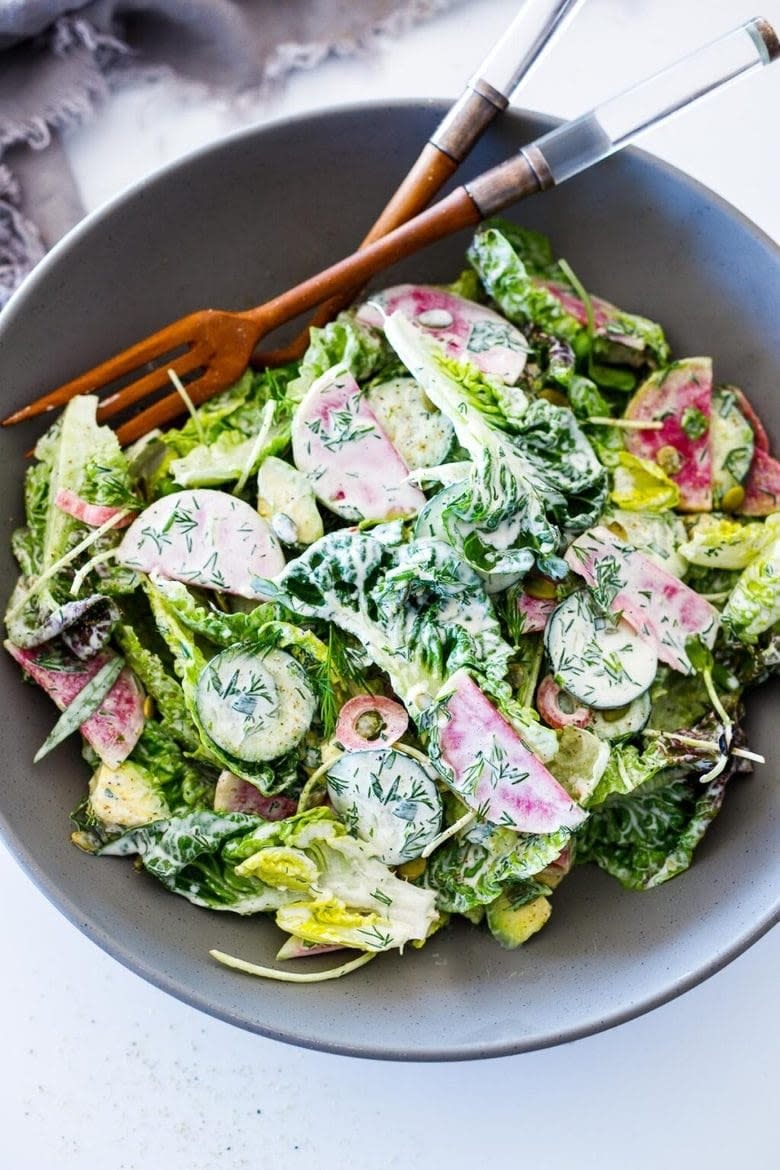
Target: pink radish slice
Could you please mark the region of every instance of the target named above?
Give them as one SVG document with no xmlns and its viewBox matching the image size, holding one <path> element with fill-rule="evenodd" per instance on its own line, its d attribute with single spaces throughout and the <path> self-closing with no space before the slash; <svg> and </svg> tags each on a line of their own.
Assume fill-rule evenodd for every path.
<svg viewBox="0 0 780 1170">
<path fill-rule="evenodd" d="M 761 420 L 742 390 L 729 385 L 729 389 L 735 396 L 739 409 L 752 429 L 754 434 L 755 449 L 766 453 L 770 452 L 770 444 L 768 435 Z"/>
<path fill-rule="evenodd" d="M 159 499 L 137 517 L 123 538 L 117 553 L 117 560 L 128 567 L 186 583 L 254 599 L 266 597 L 265 580 L 280 572 L 286 565 L 280 545 L 268 524 L 247 503 L 224 492 L 208 489 L 198 489 L 170 494 Z"/>
<path fill-rule="evenodd" d="M 737 512 L 745 516 L 767 516 L 780 510 L 780 462 L 758 447 L 755 451 L 748 476 L 744 484 L 745 497 Z"/>
<path fill-rule="evenodd" d="M 318 499 L 333 512 L 345 519 L 353 521 L 370 520 L 380 521 L 416 515 L 427 501 L 420 489 L 408 482 L 409 470 L 378 421 L 355 379 L 343 370 L 331 370 L 315 381 L 296 410 L 292 426 L 293 457 L 296 467 L 307 476 Z"/>
<path fill-rule="evenodd" d="M 558 603 L 555 599 L 541 599 L 535 598 L 524 592 L 517 596 L 517 611 L 520 619 L 521 633 L 525 634 L 542 632 L 546 627 L 549 618 Z"/>
<path fill-rule="evenodd" d="M 626 432 L 625 443 L 631 454 L 653 461 L 659 461 L 663 469 L 680 489 L 680 510 L 692 512 L 712 510 L 713 477 L 709 429 L 712 399 L 712 362 L 708 357 L 686 359 L 652 374 L 637 391 L 629 402 L 625 414 L 627 419 L 660 421 L 664 424 L 660 430 L 634 430 Z"/>
<path fill-rule="evenodd" d="M 622 314 L 618 307 L 602 298 L 593 295 L 589 297 L 593 315 L 593 322 L 596 334 L 623 350 L 632 350 L 641 358 L 647 347 L 646 341 L 640 334 L 627 332 L 618 319 Z M 557 299 L 562 309 L 581 326 L 585 327 L 589 325 L 588 312 L 584 303 L 569 286 L 553 281 L 534 278 L 532 284 L 544 288 Z M 624 360 L 630 360 L 626 353 Z"/>
<path fill-rule="evenodd" d="M 55 503 L 56 507 L 78 520 L 91 527 L 99 527 L 126 510 L 118 507 L 92 504 L 84 500 L 70 489 L 60 489 L 55 496 Z M 135 517 L 132 512 L 116 523 L 115 528 L 122 528 L 130 525 Z"/>
<path fill-rule="evenodd" d="M 347 949 L 339 945 L 325 944 L 308 944 L 292 935 L 291 934 L 276 954 L 277 961 L 291 960 L 326 954 Z"/>
<path fill-rule="evenodd" d="M 593 716 L 590 709 L 582 705 L 575 705 L 571 712 L 564 711 L 560 705 L 561 688 L 549 674 L 543 679 L 538 688 L 536 696 L 536 703 L 539 713 L 546 724 L 552 728 L 559 729 L 569 725 L 581 728 L 587 727 L 592 721 Z"/>
<path fill-rule="evenodd" d="M 535 279 L 534 284 L 545 289 L 553 295 L 567 314 L 572 317 L 582 326 L 588 326 L 588 314 L 585 304 L 571 289 L 564 285 L 554 281 Z M 619 311 L 617 307 L 599 297 L 590 296 L 593 311 L 594 323 L 597 332 L 604 333 L 609 322 Z M 621 343 L 630 345 L 637 343 L 637 339 L 621 337 Z"/>
<path fill-rule="evenodd" d="M 138 740 L 144 725 L 143 692 L 134 674 L 128 667 L 124 667 L 102 704 L 80 727 L 81 732 L 105 764 L 115 769 L 130 755 Z M 81 691 L 115 655 L 113 651 L 104 649 L 85 662 L 63 650 L 54 651 L 51 645 L 24 651 L 6 640 L 5 647 L 26 673 L 45 691 L 61 711 L 68 707 Z"/>
<path fill-rule="evenodd" d="M 376 294 L 358 309 L 358 320 L 377 328 L 382 328 L 382 312 L 388 316 L 398 310 L 423 331 L 436 339 L 449 357 L 470 362 L 483 372 L 498 378 L 509 386 L 516 383 L 525 366 L 528 347 L 525 337 L 519 330 L 494 311 L 441 289 L 430 286 L 406 284 L 393 287 Z"/>
<path fill-rule="evenodd" d="M 719 612 L 706 600 L 659 565 L 634 548 L 619 541 L 607 528 L 599 526 L 579 536 L 566 552 L 565 558 L 571 569 L 593 586 L 598 584 L 600 572 L 616 578 L 611 608 L 614 613 L 621 612 L 626 621 L 641 635 L 653 640 L 659 660 L 687 675 L 693 671 L 684 646 L 689 637 L 700 637 L 710 648 L 714 644 L 719 622 Z"/>
<path fill-rule="evenodd" d="M 267 796 L 260 792 L 256 786 L 228 771 L 223 771 L 218 778 L 214 800 L 214 811 L 239 812 L 257 815 L 268 821 L 281 821 L 295 814 L 297 810 L 297 801 L 281 795 Z"/>
<path fill-rule="evenodd" d="M 512 828 L 519 832 L 548 833 L 563 827 L 574 828 L 587 816 L 541 762 L 529 751 L 513 728 L 496 709 L 463 669 L 454 674 L 447 687 L 448 694 L 438 709 L 431 737 L 431 759 L 445 781 L 465 802 L 492 823 Z"/>
<path fill-rule="evenodd" d="M 361 695 L 349 700 L 341 709 L 336 729 L 336 739 L 348 751 L 378 749 L 392 745 L 401 738 L 407 729 L 409 721 L 406 711 L 400 704 L 381 696 Z M 361 723 L 367 724 L 372 721 L 379 727 L 372 739 L 360 731 Z"/>
</svg>

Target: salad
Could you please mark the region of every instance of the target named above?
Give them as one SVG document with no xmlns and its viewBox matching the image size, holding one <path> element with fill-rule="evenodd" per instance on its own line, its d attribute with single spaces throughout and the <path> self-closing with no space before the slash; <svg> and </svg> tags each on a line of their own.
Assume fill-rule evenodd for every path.
<svg viewBox="0 0 780 1170">
<path fill-rule="evenodd" d="M 498 219 L 480 227 L 468 251 L 469 266 L 451 286 L 405 285 L 385 289 L 316 331 L 300 363 L 247 373 L 234 385 L 196 410 L 177 382 L 190 414 L 185 424 L 121 449 L 113 432 L 96 421 L 96 397 L 75 398 L 38 443 L 24 483 L 26 524 L 12 535 L 20 576 L 6 611 L 6 650 L 61 711 L 35 761 L 78 734 L 85 763 L 85 795 L 72 814 L 72 842 L 104 866 L 121 856 L 194 905 L 246 915 L 272 915 L 281 932 L 280 961 L 340 951 L 325 973 L 294 962 L 272 969 L 213 950 L 216 959 L 257 974 L 301 982 L 338 977 L 387 950 L 417 947 L 460 916 L 509 949 L 525 943 L 549 921 L 557 889 L 574 866 L 595 863 L 631 890 L 648 890 L 686 871 L 733 778 L 762 760 L 743 741 L 743 696 L 780 665 L 780 469 L 763 426 L 742 390 L 719 382 L 710 357 L 672 357 L 661 326 L 591 295 L 543 236 Z"/>
</svg>

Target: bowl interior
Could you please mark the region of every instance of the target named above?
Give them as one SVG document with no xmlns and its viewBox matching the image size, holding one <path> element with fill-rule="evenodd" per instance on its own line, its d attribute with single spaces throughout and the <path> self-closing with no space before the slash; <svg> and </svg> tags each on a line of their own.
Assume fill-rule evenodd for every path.
<svg viewBox="0 0 780 1170">
<path fill-rule="evenodd" d="M 32 768 L 31 757 L 50 729 L 53 709 L 43 695 L 21 683 L 16 666 L 4 656 L 0 661 L 5 712 L 0 731 L 5 762 L 0 817 L 9 846 L 44 892 L 81 930 L 141 975 L 203 1010 L 267 1035 L 319 1048 L 377 1057 L 421 1059 L 490 1056 L 540 1047 L 587 1034 L 644 1011 L 711 974 L 766 930 L 776 917 L 777 735 L 770 719 L 778 688 L 765 688 L 751 703 L 751 745 L 771 761 L 751 778 L 736 782 L 690 873 L 649 894 L 627 893 L 598 871 L 577 870 L 556 895 L 553 921 L 540 937 L 517 952 L 504 952 L 480 931 L 459 926 L 440 933 L 422 951 L 382 957 L 348 980 L 309 987 L 270 984 L 228 971 L 209 960 L 211 946 L 261 962 L 271 962 L 280 937 L 271 922 L 203 911 L 173 897 L 123 859 L 94 860 L 70 846 L 68 814 L 82 796 L 89 773 L 72 742 Z M 421 103 L 344 109 L 240 134 L 167 169 L 88 219 L 44 261 L 0 319 L 0 372 L 4 413 L 189 310 L 207 306 L 239 308 L 257 303 L 352 250 L 442 115 L 443 105 Z M 769 240 L 712 194 L 647 156 L 632 151 L 513 211 L 513 218 L 547 233 L 591 290 L 663 322 L 676 355 L 713 354 L 717 380 L 743 385 L 775 438 L 780 438 L 780 363 L 775 320 L 780 297 L 780 256 Z M 24 454 L 39 433 L 31 426 L 2 432 L 0 470 L 5 526 L 0 559 L 4 597 L 16 576 L 6 538 L 20 520 Z M 381 282 L 451 280 L 463 265 L 466 235 L 437 245 L 393 270 Z M 539 118 L 509 115 L 485 137 L 464 170 L 475 175 L 549 126 Z"/>
</svg>

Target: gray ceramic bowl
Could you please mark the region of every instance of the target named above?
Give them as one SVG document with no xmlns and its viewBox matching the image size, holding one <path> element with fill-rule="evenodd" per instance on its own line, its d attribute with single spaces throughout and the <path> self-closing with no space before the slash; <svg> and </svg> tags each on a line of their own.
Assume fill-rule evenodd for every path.
<svg viewBox="0 0 780 1170">
<path fill-rule="evenodd" d="M 3 702 L 0 812 L 6 841 L 34 881 L 79 929 L 137 973 L 194 1006 L 247 1029 L 298 1044 L 355 1055 L 419 1060 L 486 1057 L 540 1048 L 598 1031 L 659 1005 L 715 972 L 765 932 L 777 918 L 778 735 L 770 714 L 779 691 L 768 688 L 751 705 L 750 742 L 771 761 L 751 779 L 736 782 L 690 873 L 648 894 L 628 893 L 595 869 L 577 870 L 556 895 L 552 924 L 517 953 L 503 951 L 481 932 L 465 925 L 444 931 L 421 951 L 382 958 L 344 981 L 301 987 L 263 982 L 220 967 L 207 956 L 211 946 L 261 962 L 272 962 L 279 934 L 269 922 L 204 911 L 170 895 L 124 859 L 92 859 L 70 846 L 68 814 L 82 795 L 88 774 L 72 741 L 32 768 L 32 755 L 52 725 L 52 707 L 42 694 L 22 685 L 14 663 L 1 657 Z M 89 218 L 43 262 L 0 319 L 0 378 L 3 414 L 172 319 L 206 304 L 230 309 L 252 305 L 343 255 L 359 240 L 442 114 L 442 106 L 427 103 L 344 109 L 237 135 L 164 170 Z M 610 299 L 663 321 L 677 355 L 713 354 L 719 379 L 744 385 L 776 438 L 780 440 L 780 348 L 777 335 L 780 253 L 765 236 L 711 193 L 647 156 L 631 152 L 517 209 L 522 222 L 549 233 L 588 286 Z M 0 434 L 3 512 L 2 594 L 8 596 L 14 574 L 6 537 L 21 515 L 21 479 L 34 427 Z M 541 120 L 513 115 L 488 135 L 465 170 L 475 174 L 548 127 Z M 459 270 L 467 240 L 462 237 L 441 244 L 387 276 L 445 281 Z"/>
</svg>

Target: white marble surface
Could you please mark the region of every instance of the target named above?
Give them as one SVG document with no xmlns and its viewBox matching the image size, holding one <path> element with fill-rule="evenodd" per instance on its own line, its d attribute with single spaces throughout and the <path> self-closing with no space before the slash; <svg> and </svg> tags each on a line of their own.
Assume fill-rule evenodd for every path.
<svg viewBox="0 0 780 1170">
<path fill-rule="evenodd" d="M 358 1061 L 298 1050 L 235 1030 L 169 998 L 108 958 L 52 909 L 4 851 L 0 850 L 0 919 L 5 947 L 0 979 L 3 1026 L 0 1102 L 2 1165 L 10 1170 L 75 1170 L 104 1164 L 114 1169 L 313 1166 L 320 1170 L 384 1170 L 391 1167 L 520 1163 L 599 1170 L 654 1170 L 658 1165 L 768 1170 L 777 1165 L 775 1126 L 780 1023 L 776 1006 L 777 930 L 709 982 L 646 1017 L 561 1049 L 469 1065 L 407 1066 Z M 122 93 L 91 126 L 72 134 L 67 146 L 87 207 L 96 207 L 122 187 L 169 160 L 245 122 L 264 121 L 322 106 L 379 98 L 453 95 L 517 7 L 508 0 L 473 0 L 361 61 L 335 61 L 291 80 L 282 92 L 236 110 L 170 83 Z M 590 0 L 563 42 L 530 81 L 523 102 L 537 109 L 570 116 L 642 73 L 755 14 L 752 0 Z M 780 238 L 776 120 L 780 110 L 780 65 L 716 97 L 648 138 L 647 146 L 718 190 L 776 238 Z M 762 13 L 780 24 L 780 0 L 767 0 Z"/>
</svg>

